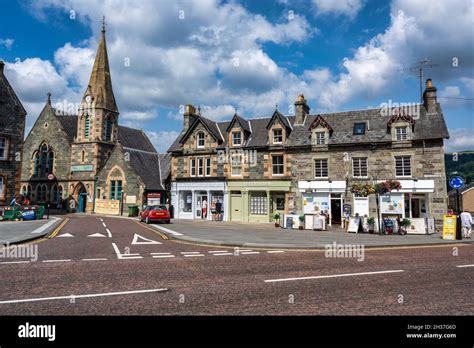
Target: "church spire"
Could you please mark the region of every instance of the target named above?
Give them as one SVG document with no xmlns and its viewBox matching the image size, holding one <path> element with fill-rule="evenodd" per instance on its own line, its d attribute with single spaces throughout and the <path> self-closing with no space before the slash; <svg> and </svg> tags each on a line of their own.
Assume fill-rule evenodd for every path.
<svg viewBox="0 0 474 348">
<path fill-rule="evenodd" d="M 99 45 L 96 54 L 95 60 L 87 89 L 84 98 L 88 98 L 89 92 L 92 99 L 92 104 L 97 108 L 103 108 L 111 111 L 118 112 L 118 109 L 116 104 L 112 86 L 109 64 L 107 52 L 105 33 L 105 17 L 103 17 Z"/>
</svg>

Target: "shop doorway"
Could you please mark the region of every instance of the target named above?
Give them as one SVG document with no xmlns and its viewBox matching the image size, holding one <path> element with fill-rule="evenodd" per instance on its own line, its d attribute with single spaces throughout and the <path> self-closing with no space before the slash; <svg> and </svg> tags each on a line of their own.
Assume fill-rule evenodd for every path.
<svg viewBox="0 0 474 348">
<path fill-rule="evenodd" d="M 334 224 L 341 224 L 341 219 L 342 215 L 341 210 L 341 199 L 339 198 L 332 198 L 331 201 L 331 223 Z"/>
<path fill-rule="evenodd" d="M 87 192 L 84 186 L 82 184 L 81 186 L 78 190 L 78 194 L 77 199 L 78 205 L 77 212 L 82 213 L 86 212 L 87 204 Z"/>
<path fill-rule="evenodd" d="M 281 217 L 285 214 L 285 193 L 276 193 L 276 192 L 271 194 L 271 202 L 270 206 L 271 208 L 270 217 L 272 222 L 274 219 L 273 217 L 275 213 L 279 213 Z"/>
<path fill-rule="evenodd" d="M 241 191 L 231 191 L 230 198 L 230 206 L 231 210 L 230 219 L 232 221 L 243 221 L 243 201 Z"/>
<path fill-rule="evenodd" d="M 206 219 L 207 217 L 208 212 L 209 208 L 209 201 L 207 195 L 208 194 L 204 194 L 198 193 L 196 196 L 196 217 L 199 218 Z"/>
</svg>

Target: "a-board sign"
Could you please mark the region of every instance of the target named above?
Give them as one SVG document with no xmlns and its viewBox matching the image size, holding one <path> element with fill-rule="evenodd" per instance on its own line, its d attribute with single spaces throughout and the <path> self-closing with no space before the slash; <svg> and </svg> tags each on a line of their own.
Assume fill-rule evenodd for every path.
<svg viewBox="0 0 474 348">
<path fill-rule="evenodd" d="M 349 224 L 347 232 L 358 233 L 361 228 L 361 218 L 359 217 L 353 217 L 349 219 Z"/>
<path fill-rule="evenodd" d="M 444 215 L 443 218 L 443 225 L 442 238 L 446 240 L 456 240 L 456 221 L 457 217 L 454 215 Z"/>
</svg>

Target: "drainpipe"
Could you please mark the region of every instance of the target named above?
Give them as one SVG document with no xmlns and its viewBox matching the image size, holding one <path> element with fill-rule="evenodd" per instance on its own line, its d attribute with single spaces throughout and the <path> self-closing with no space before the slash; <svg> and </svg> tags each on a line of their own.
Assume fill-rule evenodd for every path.
<svg viewBox="0 0 474 348">
<path fill-rule="evenodd" d="M 98 179 L 97 175 L 96 177 L 94 177 L 93 194 L 93 202 L 92 213 L 95 213 L 95 208 L 96 192 L 96 188 Z"/>
</svg>

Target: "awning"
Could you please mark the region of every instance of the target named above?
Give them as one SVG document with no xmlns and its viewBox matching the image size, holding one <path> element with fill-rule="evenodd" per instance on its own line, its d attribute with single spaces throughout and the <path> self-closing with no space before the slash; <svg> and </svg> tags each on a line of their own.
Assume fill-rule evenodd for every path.
<svg viewBox="0 0 474 348">
<path fill-rule="evenodd" d="M 300 192 L 312 191 L 317 192 L 325 192 L 344 193 L 346 189 L 346 181 L 331 181 L 325 180 L 327 181 L 298 181 L 298 188 Z"/>
</svg>

